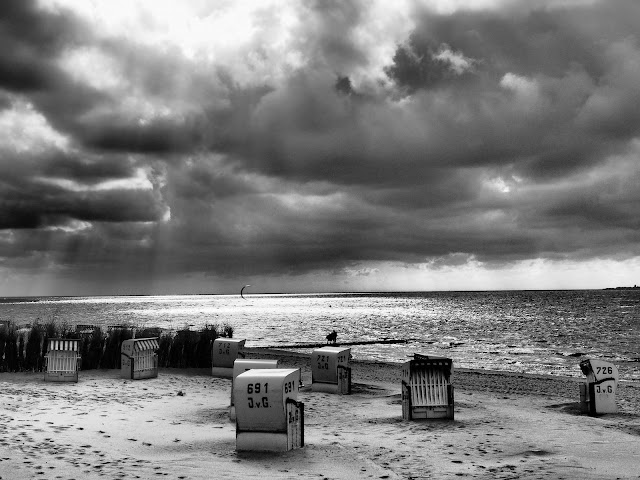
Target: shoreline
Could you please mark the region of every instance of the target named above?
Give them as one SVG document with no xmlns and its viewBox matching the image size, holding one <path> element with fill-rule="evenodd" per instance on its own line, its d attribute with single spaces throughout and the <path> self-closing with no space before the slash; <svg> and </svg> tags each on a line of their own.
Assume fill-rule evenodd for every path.
<svg viewBox="0 0 640 480">
<path fill-rule="evenodd" d="M 477 392 L 486 392 L 550 396 L 560 397 L 575 401 L 576 406 L 579 400 L 579 385 L 584 382 L 585 378 L 545 374 L 525 373 L 456 367 L 454 362 L 452 381 L 454 388 Z M 354 384 L 364 380 L 369 382 L 386 384 L 392 389 L 394 384 L 399 393 L 402 363 L 352 359 L 351 364 Z M 245 347 L 247 358 L 278 358 L 284 365 L 302 369 L 310 376 L 309 354 L 259 347 Z M 617 401 L 620 413 L 627 414 L 640 413 L 640 381 L 628 380 L 620 380 L 618 386 Z"/>
<path fill-rule="evenodd" d="M 0 407 L 0 476 L 3 480 L 42 479 L 154 478 L 211 479 L 211 473 L 234 480 L 253 478 L 297 479 L 302 478 L 336 479 L 513 478 L 540 479 L 638 479 L 640 474 L 640 382 L 621 382 L 618 397 L 619 413 L 593 417 L 578 412 L 578 378 L 454 368 L 452 381 L 455 389 L 455 420 L 403 421 L 401 415 L 399 364 L 362 360 L 351 360 L 353 394 L 341 396 L 310 391 L 309 355 L 245 348 L 248 358 L 278 358 L 281 366 L 301 368 L 304 384 L 297 397 L 305 404 L 305 448 L 279 453 L 235 452 L 235 427 L 228 415 L 231 380 L 211 377 L 209 369 L 160 369 L 158 378 L 135 381 L 119 378 L 119 370 L 81 370 L 78 384 L 45 384 L 42 373 L 0 373 L 3 401 Z"/>
</svg>

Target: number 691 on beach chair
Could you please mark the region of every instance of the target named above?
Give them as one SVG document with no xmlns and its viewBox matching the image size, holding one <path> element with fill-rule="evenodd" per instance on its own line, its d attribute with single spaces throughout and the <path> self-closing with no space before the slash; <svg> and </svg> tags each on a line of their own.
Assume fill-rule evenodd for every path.
<svg viewBox="0 0 640 480">
<path fill-rule="evenodd" d="M 252 369 L 274 369 L 279 367 L 279 360 L 261 359 L 237 359 L 234 361 L 233 376 L 231 384 L 230 407 L 229 412 L 230 420 L 235 421 L 236 413 L 235 414 L 234 391 L 234 382 L 236 377 L 241 374 Z"/>
<path fill-rule="evenodd" d="M 297 401 L 300 377 L 300 369 L 275 369 L 252 369 L 238 375 L 234 381 L 234 398 L 236 409 L 236 451 L 287 451 L 304 446 L 304 403 Z"/>
<path fill-rule="evenodd" d="M 45 356 L 45 367 L 44 380 L 52 382 L 78 382 L 78 373 L 81 363 L 81 357 L 79 351 L 79 339 L 66 339 L 50 338 L 48 341 L 47 353 Z"/>
<path fill-rule="evenodd" d="M 402 370 L 402 415 L 404 420 L 429 419 L 446 418 L 444 419 L 454 419 L 454 397 L 453 386 L 450 381 L 453 366 L 452 359 L 447 358 L 414 354 L 414 359 L 404 363 Z"/>
</svg>

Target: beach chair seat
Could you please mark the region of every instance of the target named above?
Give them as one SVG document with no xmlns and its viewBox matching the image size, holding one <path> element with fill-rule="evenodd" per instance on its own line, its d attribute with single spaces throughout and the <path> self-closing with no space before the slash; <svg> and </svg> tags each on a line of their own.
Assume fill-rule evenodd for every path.
<svg viewBox="0 0 640 480">
<path fill-rule="evenodd" d="M 279 364 L 279 360 L 267 359 L 236 359 L 234 362 L 232 382 L 231 383 L 230 408 L 229 410 L 230 420 L 235 421 L 235 417 L 234 388 L 233 389 L 235 378 L 240 374 L 253 369 L 271 369 L 278 368 Z"/>
<path fill-rule="evenodd" d="M 402 375 L 402 413 L 405 420 L 436 418 L 454 419 L 454 399 L 453 386 L 450 381 L 452 370 L 452 360 L 448 358 L 415 354 L 414 359 L 403 364 Z"/>
<path fill-rule="evenodd" d="M 48 341 L 47 353 L 45 356 L 45 367 L 44 380 L 52 382 L 78 382 L 78 372 L 81 367 L 80 340 L 76 339 L 68 339 L 50 338 Z"/>
<path fill-rule="evenodd" d="M 218 338 L 214 340 L 212 347 L 212 376 L 222 378 L 233 378 L 234 360 L 245 357 L 243 350 L 245 345 L 246 339 Z"/>
<path fill-rule="evenodd" d="M 351 394 L 351 369 L 350 365 L 351 349 L 346 347 L 325 346 L 313 350 L 310 358 L 312 375 L 311 391 L 328 393 L 347 394 Z"/>
<path fill-rule="evenodd" d="M 619 377 L 618 368 L 614 365 L 606 361 L 595 359 L 587 359 L 582 361 L 579 365 L 582 371 L 587 377 L 585 382 L 580 385 L 580 402 L 581 410 L 592 415 L 596 415 L 617 412 L 616 398 L 617 388 Z"/>
<path fill-rule="evenodd" d="M 238 375 L 234 381 L 234 396 L 236 407 L 236 451 L 286 451 L 304 447 L 304 403 L 297 401 L 298 395 L 300 374 L 298 369 L 286 368 L 288 369 L 272 368 L 268 369 L 252 369 Z"/>
<path fill-rule="evenodd" d="M 121 348 L 121 378 L 135 379 L 156 378 L 158 375 L 158 358 L 157 351 L 159 347 L 158 338 L 140 338 L 136 339 L 130 339 L 123 341 Z"/>
</svg>

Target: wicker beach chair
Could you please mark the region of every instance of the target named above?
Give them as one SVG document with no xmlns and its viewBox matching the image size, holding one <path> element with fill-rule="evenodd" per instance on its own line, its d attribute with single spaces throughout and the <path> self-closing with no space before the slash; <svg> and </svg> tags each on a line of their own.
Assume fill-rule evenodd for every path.
<svg viewBox="0 0 640 480">
<path fill-rule="evenodd" d="M 78 373 L 81 364 L 80 345 L 80 339 L 69 339 L 49 338 L 47 352 L 45 356 L 45 367 L 44 380 L 54 382 L 78 382 Z"/>
<path fill-rule="evenodd" d="M 454 419 L 454 399 L 453 386 L 450 381 L 453 366 L 450 358 L 414 354 L 414 359 L 403 364 L 402 375 L 402 413 L 405 420 L 440 418 Z"/>
</svg>

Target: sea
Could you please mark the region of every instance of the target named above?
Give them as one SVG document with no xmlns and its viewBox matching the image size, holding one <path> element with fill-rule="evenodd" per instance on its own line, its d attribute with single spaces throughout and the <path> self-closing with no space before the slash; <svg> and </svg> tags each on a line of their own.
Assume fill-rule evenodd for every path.
<svg viewBox="0 0 640 480">
<path fill-rule="evenodd" d="M 303 344 L 324 342 L 327 334 L 336 329 L 338 343 L 386 340 L 407 340 L 403 343 L 353 345 L 350 350 L 354 358 L 405 363 L 415 353 L 452 358 L 455 367 L 526 373 L 582 377 L 578 362 L 588 358 L 605 360 L 618 366 L 621 379 L 640 380 L 640 289 L 608 289 L 603 290 L 450 292 L 293 294 L 196 295 L 55 297 L 0 298 L 0 321 L 11 321 L 20 326 L 53 321 L 70 325 L 128 325 L 141 328 L 156 327 L 171 331 L 187 328 L 196 330 L 206 325 L 231 325 L 236 338 L 245 338 L 247 347 L 283 347 L 308 353 L 312 351 Z"/>
</svg>

